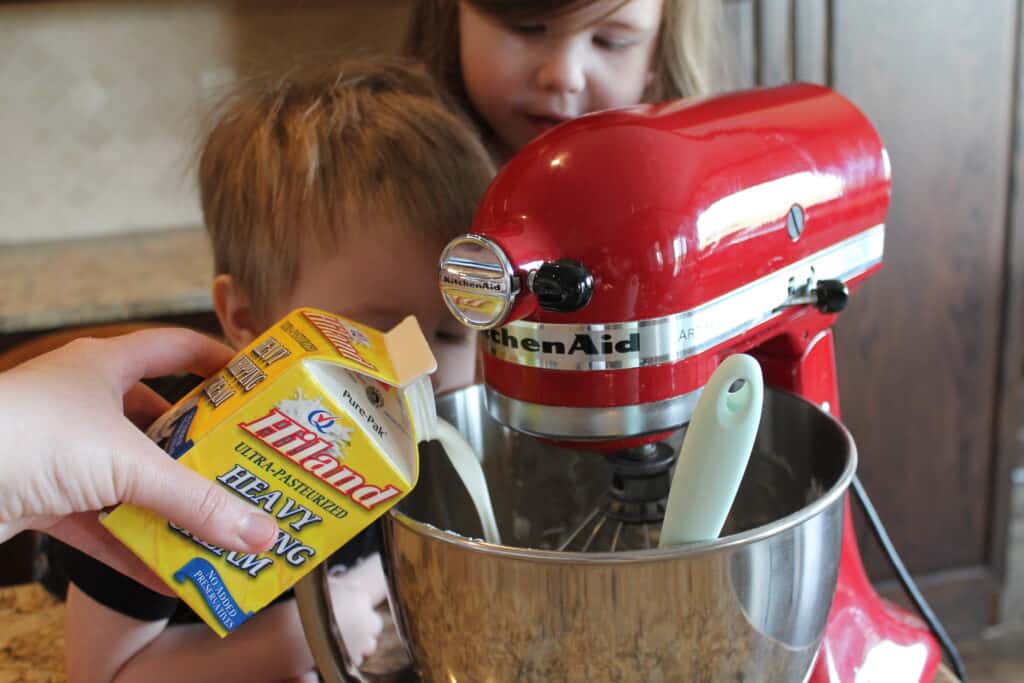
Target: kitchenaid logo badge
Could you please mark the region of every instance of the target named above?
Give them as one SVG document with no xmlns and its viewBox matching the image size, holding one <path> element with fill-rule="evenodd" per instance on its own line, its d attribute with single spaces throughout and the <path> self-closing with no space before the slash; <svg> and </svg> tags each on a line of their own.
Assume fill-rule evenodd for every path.
<svg viewBox="0 0 1024 683">
<path fill-rule="evenodd" d="M 507 327 L 493 329 L 486 332 L 494 344 L 510 349 L 520 350 L 528 352 L 564 356 L 580 355 L 591 356 L 620 356 L 640 353 L 640 334 L 635 332 L 619 338 L 607 333 L 598 335 L 579 333 L 574 335 L 571 340 L 546 340 L 533 337 L 512 335 Z"/>
<path fill-rule="evenodd" d="M 500 281 L 471 278 L 451 274 L 446 272 L 442 274 L 442 284 L 447 285 L 471 289 L 484 290 L 499 293 L 503 291 L 503 283 Z"/>
</svg>

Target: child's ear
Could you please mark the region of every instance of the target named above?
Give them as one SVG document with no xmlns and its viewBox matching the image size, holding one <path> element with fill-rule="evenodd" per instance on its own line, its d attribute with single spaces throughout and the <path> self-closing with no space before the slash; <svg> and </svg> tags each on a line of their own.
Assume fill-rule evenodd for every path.
<svg viewBox="0 0 1024 683">
<path fill-rule="evenodd" d="M 234 348 L 240 349 L 248 344 L 258 335 L 254 320 L 249 296 L 230 275 L 220 274 L 215 277 L 212 289 L 213 304 L 226 338 Z"/>
</svg>

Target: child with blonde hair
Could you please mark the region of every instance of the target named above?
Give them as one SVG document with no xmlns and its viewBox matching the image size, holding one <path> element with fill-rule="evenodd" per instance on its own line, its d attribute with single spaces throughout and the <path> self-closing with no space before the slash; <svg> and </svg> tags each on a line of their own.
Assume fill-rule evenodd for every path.
<svg viewBox="0 0 1024 683">
<path fill-rule="evenodd" d="M 468 229 L 478 201 L 494 172 L 487 153 L 469 126 L 456 116 L 423 72 L 398 61 L 372 61 L 297 72 L 282 79 L 244 84 L 227 100 L 203 146 L 199 168 L 201 202 L 215 260 L 214 305 L 228 341 L 240 348 L 296 306 L 313 306 L 386 330 L 410 313 L 416 316 L 438 359 L 437 389 L 444 390 L 473 382 L 476 338 L 449 315 L 437 288 L 437 259 L 445 242 Z M 184 623 L 168 623 L 187 609 L 176 600 L 151 591 L 83 556 L 72 556 L 65 564 L 69 578 L 66 633 L 67 670 L 71 680 L 212 681 L 263 681 L 315 676 L 312 659 L 291 594 L 264 609 L 224 640 L 190 614 Z M 327 561 L 343 568 L 364 557 L 351 571 L 332 571 L 331 590 L 336 616 L 350 650 L 363 656 L 373 649 L 383 624 L 374 609 L 386 592 L 372 527 Z"/>
<path fill-rule="evenodd" d="M 423 61 L 431 73 L 475 120 L 496 159 L 503 162 L 541 132 L 561 122 L 594 111 L 628 105 L 703 95 L 713 90 L 720 61 L 715 54 L 720 0 L 417 0 L 404 50 L 407 55 Z"/>
</svg>

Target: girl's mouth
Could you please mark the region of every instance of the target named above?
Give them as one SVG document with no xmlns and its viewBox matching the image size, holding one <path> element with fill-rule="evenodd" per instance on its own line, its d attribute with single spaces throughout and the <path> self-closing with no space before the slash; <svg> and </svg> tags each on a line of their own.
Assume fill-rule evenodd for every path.
<svg viewBox="0 0 1024 683">
<path fill-rule="evenodd" d="M 526 118 L 532 127 L 536 130 L 538 134 L 544 132 L 568 119 L 558 117 L 542 115 L 526 114 Z"/>
</svg>

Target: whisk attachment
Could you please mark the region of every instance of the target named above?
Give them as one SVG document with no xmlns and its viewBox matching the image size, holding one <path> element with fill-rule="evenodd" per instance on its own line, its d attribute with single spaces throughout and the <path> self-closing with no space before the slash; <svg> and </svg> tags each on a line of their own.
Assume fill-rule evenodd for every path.
<svg viewBox="0 0 1024 683">
<path fill-rule="evenodd" d="M 677 458 L 676 450 L 663 441 L 617 452 L 607 456 L 611 471 L 611 480 L 608 493 L 602 503 L 584 517 L 583 521 L 570 532 L 557 548 L 561 551 L 600 552 L 657 548 L 667 497 L 671 484 L 672 468 Z"/>
</svg>

